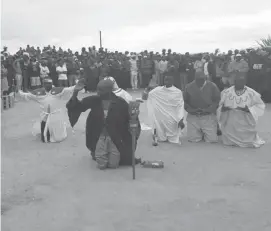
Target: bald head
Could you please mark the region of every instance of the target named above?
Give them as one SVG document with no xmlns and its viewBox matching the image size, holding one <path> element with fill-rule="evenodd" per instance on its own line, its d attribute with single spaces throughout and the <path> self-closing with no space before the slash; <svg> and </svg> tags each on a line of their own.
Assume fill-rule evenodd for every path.
<svg viewBox="0 0 271 231">
<path fill-rule="evenodd" d="M 205 79 L 205 75 L 204 72 L 200 71 L 199 71 L 195 73 L 195 79 Z"/>
<path fill-rule="evenodd" d="M 113 88 L 114 84 L 112 80 L 108 79 L 104 79 L 100 81 L 97 86 L 97 91 L 98 95 L 103 96 L 103 95 L 107 95 L 113 91 Z"/>
</svg>

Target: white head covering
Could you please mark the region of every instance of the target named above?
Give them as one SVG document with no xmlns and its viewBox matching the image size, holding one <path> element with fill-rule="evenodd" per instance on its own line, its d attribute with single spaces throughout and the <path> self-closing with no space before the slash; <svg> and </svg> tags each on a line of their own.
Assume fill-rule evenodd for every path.
<svg viewBox="0 0 271 231">
<path fill-rule="evenodd" d="M 23 52 L 23 55 L 28 56 L 29 59 L 30 56 L 28 52 L 27 52 Z"/>
<path fill-rule="evenodd" d="M 108 79 L 112 81 L 113 83 L 113 91 L 120 89 L 119 88 L 114 78 L 110 76 L 108 76 L 103 79 Z"/>
</svg>

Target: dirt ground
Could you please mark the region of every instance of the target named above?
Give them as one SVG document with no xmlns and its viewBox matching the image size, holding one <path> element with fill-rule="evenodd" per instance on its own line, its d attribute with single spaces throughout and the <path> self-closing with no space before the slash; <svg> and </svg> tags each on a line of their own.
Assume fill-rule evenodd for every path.
<svg viewBox="0 0 271 231">
<path fill-rule="evenodd" d="M 82 114 L 76 128 L 75 135 L 69 128 L 69 136 L 64 142 L 57 144 L 44 144 L 31 135 L 32 122 L 39 117 L 39 106 L 33 102 L 18 102 L 14 108 L 3 112 L 2 120 L 2 231 L 140 231 L 182 231 L 271 231 L 271 121 L 271 108 L 269 104 L 264 117 L 260 118 L 259 133 L 267 142 L 261 149 L 246 149 L 225 147 L 220 144 L 208 144 L 204 143 L 194 144 L 189 143 L 184 139 L 182 146 L 167 144 L 161 144 L 157 147 L 152 147 L 150 131 L 142 131 L 136 155 L 148 160 L 163 160 L 165 164 L 165 169 L 146 169 L 136 166 L 136 180 L 132 180 L 132 169 L 128 167 L 102 171 L 96 168 L 95 162 L 91 160 L 89 153 L 85 146 L 84 126 L 87 113 Z M 148 124 L 147 118 L 146 105 L 141 104 L 141 122 Z M 140 96 L 137 92 L 134 97 Z"/>
</svg>

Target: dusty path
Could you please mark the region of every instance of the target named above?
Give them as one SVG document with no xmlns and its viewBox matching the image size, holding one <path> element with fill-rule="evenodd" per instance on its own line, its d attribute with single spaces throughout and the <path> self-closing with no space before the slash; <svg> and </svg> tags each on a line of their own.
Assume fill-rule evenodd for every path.
<svg viewBox="0 0 271 231">
<path fill-rule="evenodd" d="M 83 114 L 76 128 L 75 137 L 70 130 L 68 139 L 59 144 L 43 144 L 35 139 L 31 134 L 32 124 L 39 114 L 39 107 L 30 101 L 26 103 L 17 103 L 15 108 L 4 112 L 2 118 L 2 231 L 9 231 L 149 231 L 153 230 L 160 231 L 215 231 L 266 231 L 271 230 L 271 141 L 271 107 L 269 106 L 265 115 L 260 122 L 259 127 L 260 134 L 268 143 L 260 149 L 226 148 L 218 144 L 212 145 L 203 143 L 191 144 L 184 140 L 182 147 L 167 144 L 163 144 L 158 147 L 151 147 L 150 132 L 146 131 L 141 134 L 137 155 L 147 159 L 163 160 L 165 164 L 165 169 L 144 169 L 137 167 L 136 178 L 133 182 L 131 168 L 101 171 L 96 168 L 85 147 L 84 124 L 87 113 Z M 145 104 L 141 106 L 141 121 L 147 124 Z"/>
</svg>

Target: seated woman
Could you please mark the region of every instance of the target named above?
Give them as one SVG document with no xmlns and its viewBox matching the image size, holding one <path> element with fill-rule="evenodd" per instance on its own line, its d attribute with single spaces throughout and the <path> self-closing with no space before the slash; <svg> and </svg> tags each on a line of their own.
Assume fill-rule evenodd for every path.
<svg viewBox="0 0 271 231">
<path fill-rule="evenodd" d="M 223 144 L 228 145 L 243 147 L 259 147 L 265 143 L 258 135 L 256 128 L 258 118 L 264 114 L 265 105 L 261 99 L 260 94 L 245 85 L 246 83 L 246 78 L 244 74 L 241 73 L 235 76 L 234 82 L 234 86 L 224 90 L 221 94 L 221 99 L 218 110 L 218 119 L 219 123 L 222 133 L 222 140 Z"/>
</svg>

